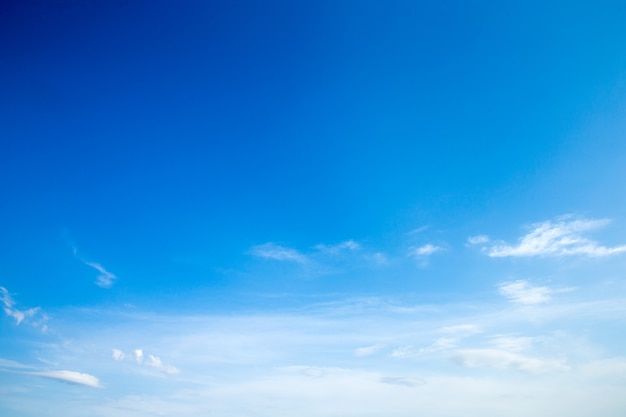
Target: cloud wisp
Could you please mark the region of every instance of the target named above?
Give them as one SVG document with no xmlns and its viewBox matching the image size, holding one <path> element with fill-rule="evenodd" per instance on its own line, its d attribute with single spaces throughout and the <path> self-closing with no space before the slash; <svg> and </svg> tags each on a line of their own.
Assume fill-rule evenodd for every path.
<svg viewBox="0 0 626 417">
<path fill-rule="evenodd" d="M 78 251 L 76 247 L 73 247 L 74 256 L 84 264 L 94 269 L 99 272 L 99 274 L 95 283 L 98 286 L 102 288 L 111 288 L 117 279 L 117 276 L 104 268 L 101 264 L 94 262 L 90 262 L 78 255 Z"/>
<path fill-rule="evenodd" d="M 269 242 L 264 244 L 253 246 L 250 251 L 252 255 L 257 257 L 279 261 L 288 261 L 303 264 L 309 261 L 308 257 L 295 249 L 290 248 L 271 242 Z"/>
<path fill-rule="evenodd" d="M 450 359 L 462 366 L 470 368 L 481 367 L 490 367 L 502 370 L 513 369 L 531 373 L 542 373 L 554 371 L 566 371 L 571 368 L 562 360 L 545 359 L 527 356 L 500 349 L 465 349 L 456 351 Z"/>
<path fill-rule="evenodd" d="M 42 332 L 46 332 L 48 328 L 46 324 L 49 318 L 46 314 L 42 313 L 40 307 L 35 307 L 24 310 L 20 310 L 15 307 L 16 302 L 14 301 L 6 287 L 0 286 L 0 300 L 2 303 L 4 312 L 10 317 L 16 320 L 16 325 L 19 325 L 23 322 L 29 322 L 34 327 L 41 328 Z M 31 321 L 34 317 L 39 317 L 36 319 Z"/>
<path fill-rule="evenodd" d="M 519 280 L 512 282 L 505 282 L 498 285 L 500 294 L 507 298 L 512 303 L 524 305 L 531 305 L 543 303 L 551 300 L 551 293 L 553 292 L 550 288 L 543 286 L 534 286 L 525 280 Z"/>
<path fill-rule="evenodd" d="M 611 222 L 607 219 L 597 219 L 593 220 L 575 217 L 570 215 L 558 217 L 555 221 L 547 221 L 533 224 L 529 232 L 520 238 L 517 244 L 512 245 L 501 242 L 482 248 L 491 257 L 507 257 L 562 256 L 584 255 L 592 257 L 602 257 L 626 252 L 626 245 L 610 247 L 604 246 L 595 241 L 583 236 L 583 233 L 602 228 Z M 490 239 L 486 236 L 481 235 L 468 238 L 468 244 L 486 244 Z"/>
</svg>

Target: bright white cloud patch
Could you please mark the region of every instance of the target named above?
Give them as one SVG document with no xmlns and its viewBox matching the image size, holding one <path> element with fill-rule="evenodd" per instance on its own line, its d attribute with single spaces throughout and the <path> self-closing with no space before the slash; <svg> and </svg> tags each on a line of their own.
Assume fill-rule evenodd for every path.
<svg viewBox="0 0 626 417">
<path fill-rule="evenodd" d="M 442 248 L 431 244 L 430 243 L 414 249 L 414 255 L 419 256 L 428 256 L 434 253 L 438 252 L 442 250 Z"/>
<path fill-rule="evenodd" d="M 134 351 L 134 355 L 135 359 L 138 364 L 142 364 L 143 362 L 143 350 L 141 349 L 137 349 L 135 350 Z"/>
<path fill-rule="evenodd" d="M 510 301 L 517 304 L 529 305 L 543 303 L 549 301 L 551 298 L 550 294 L 552 292 L 550 288 L 543 286 L 539 287 L 533 286 L 526 280 L 518 280 L 518 281 L 502 283 L 499 286 L 499 292 Z"/>
<path fill-rule="evenodd" d="M 553 360 L 531 357 L 518 354 L 499 349 L 466 349 L 456 351 L 452 357 L 452 360 L 461 365 L 467 367 L 491 367 L 502 370 L 509 369 L 516 369 L 522 371 L 534 373 L 541 373 L 553 371 L 565 371 L 569 370 L 569 366 L 562 360 Z"/>
<path fill-rule="evenodd" d="M 286 247 L 270 242 L 252 247 L 251 252 L 252 255 L 263 258 L 281 261 L 289 261 L 299 263 L 304 263 L 308 260 L 305 255 L 294 249 Z"/>
<path fill-rule="evenodd" d="M 598 229 L 608 225 L 610 221 L 606 219 L 589 220 L 570 216 L 563 216 L 554 221 L 548 221 L 532 225 L 531 230 L 525 235 L 521 237 L 516 245 L 511 245 L 504 243 L 499 243 L 485 249 L 487 254 L 491 257 L 512 257 L 584 255 L 596 257 L 605 256 L 626 252 L 626 245 L 611 247 L 604 246 L 582 235 L 583 233 Z"/>
<path fill-rule="evenodd" d="M 73 371 L 63 370 L 57 371 L 49 371 L 29 372 L 25 374 L 43 377 L 56 380 L 70 383 L 80 385 L 97 388 L 101 388 L 99 380 L 94 376 L 84 373 L 77 372 Z"/>
</svg>

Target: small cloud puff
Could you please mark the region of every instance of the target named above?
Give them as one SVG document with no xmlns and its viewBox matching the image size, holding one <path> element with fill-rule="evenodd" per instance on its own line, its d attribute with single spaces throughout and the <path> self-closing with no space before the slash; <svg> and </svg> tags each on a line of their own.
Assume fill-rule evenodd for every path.
<svg viewBox="0 0 626 417">
<path fill-rule="evenodd" d="M 443 248 L 438 246 L 433 245 L 429 243 L 417 248 L 413 248 L 413 255 L 416 256 L 428 256 L 443 250 Z"/>
<path fill-rule="evenodd" d="M 159 357 L 149 354 L 145 360 L 143 349 L 135 349 L 132 355 L 127 355 L 122 351 L 118 349 L 112 349 L 112 358 L 117 361 L 122 361 L 127 359 L 134 360 L 137 364 L 155 369 L 161 372 L 172 375 L 180 373 L 180 370 L 174 366 L 163 363 Z"/>
</svg>

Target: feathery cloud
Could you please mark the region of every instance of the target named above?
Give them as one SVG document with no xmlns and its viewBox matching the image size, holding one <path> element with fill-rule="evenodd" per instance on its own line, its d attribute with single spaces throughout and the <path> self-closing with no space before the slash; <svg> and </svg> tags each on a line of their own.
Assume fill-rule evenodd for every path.
<svg viewBox="0 0 626 417">
<path fill-rule="evenodd" d="M 399 377 L 381 377 L 379 381 L 382 383 L 387 384 L 403 386 L 408 387 L 415 387 L 420 385 L 424 385 L 426 382 L 420 379 L 415 378 Z"/>
<path fill-rule="evenodd" d="M 472 236 L 468 237 L 467 241 L 469 245 L 483 244 L 489 242 L 489 237 L 485 235 L 475 235 L 477 236 Z"/>
<path fill-rule="evenodd" d="M 315 246 L 316 249 L 322 252 L 330 254 L 337 254 L 343 251 L 348 250 L 352 251 L 360 249 L 361 245 L 357 242 L 353 240 L 349 240 L 333 245 L 319 244 Z"/>
<path fill-rule="evenodd" d="M 96 270 L 100 273 L 97 278 L 95 284 L 102 288 L 109 288 L 113 285 L 117 278 L 116 275 L 108 271 L 100 264 L 95 262 L 91 262 L 86 260 L 78 255 L 78 250 L 76 246 L 72 246 L 74 256 L 78 259 L 84 264 Z"/>
<path fill-rule="evenodd" d="M 533 373 L 541 373 L 553 371 L 565 371 L 569 370 L 569 366 L 563 360 L 552 360 L 526 356 L 500 349 L 466 349 L 456 351 L 452 356 L 453 361 L 465 367 L 490 367 L 503 370 L 508 369 L 516 369 L 522 371 Z"/>
<path fill-rule="evenodd" d="M 502 283 L 498 286 L 500 294 L 507 298 L 510 301 L 517 304 L 529 305 L 543 303 L 550 300 L 552 291 L 550 288 L 543 286 L 539 287 L 533 286 L 526 280 L 518 280 L 513 282 L 508 282 Z"/>
<path fill-rule="evenodd" d="M 385 345 L 372 345 L 374 346 L 361 347 L 356 349 L 354 354 L 358 357 L 363 357 L 370 356 L 378 352 L 385 347 L 383 346 Z"/>
<path fill-rule="evenodd" d="M 101 274 L 97 278 L 96 285 L 102 288 L 110 288 L 113 284 L 117 277 L 113 274 L 106 270 L 101 264 L 92 262 L 82 261 L 87 265 L 97 270 Z"/>
<path fill-rule="evenodd" d="M 582 218 L 576 218 L 570 215 L 558 217 L 555 221 L 549 221 L 533 224 L 530 231 L 525 235 L 521 237 L 516 245 L 509 245 L 505 243 L 499 243 L 484 249 L 489 257 L 513 257 L 585 255 L 595 257 L 606 256 L 626 252 L 626 245 L 611 247 L 604 246 L 581 235 L 581 233 L 590 231 L 604 227 L 611 222 L 607 219 L 590 220 Z"/>
<path fill-rule="evenodd" d="M 305 263 L 309 260 L 305 255 L 294 249 L 282 246 L 275 243 L 269 242 L 264 244 L 253 246 L 251 250 L 252 255 L 263 258 L 281 261 L 289 261 L 299 263 Z"/>
<path fill-rule="evenodd" d="M 3 309 L 6 314 L 16 320 L 16 325 L 19 325 L 23 322 L 29 322 L 34 327 L 41 328 L 42 332 L 46 332 L 47 330 L 46 321 L 50 318 L 45 314 L 41 312 L 41 308 L 39 307 L 30 308 L 25 310 L 20 310 L 15 307 L 15 302 L 6 288 L 0 285 L 0 300 L 3 305 Z M 29 320 L 38 315 L 40 317 L 36 320 Z"/>
</svg>

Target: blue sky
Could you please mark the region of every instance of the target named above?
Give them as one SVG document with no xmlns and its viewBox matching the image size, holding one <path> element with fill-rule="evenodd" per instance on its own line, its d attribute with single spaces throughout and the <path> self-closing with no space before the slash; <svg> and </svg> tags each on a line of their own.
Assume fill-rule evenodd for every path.
<svg viewBox="0 0 626 417">
<path fill-rule="evenodd" d="M 626 280 L 626 198 L 621 185 L 626 178 L 626 5 L 622 2 L 530 2 L 214 1 L 210 2 L 29 0 L 0 5 L 0 231 L 0 414 L 19 417 L 64 416 L 415 416 L 621 416 L 626 405 Z"/>
</svg>

